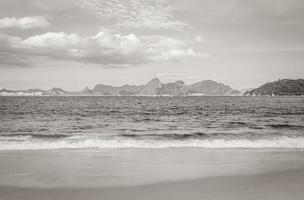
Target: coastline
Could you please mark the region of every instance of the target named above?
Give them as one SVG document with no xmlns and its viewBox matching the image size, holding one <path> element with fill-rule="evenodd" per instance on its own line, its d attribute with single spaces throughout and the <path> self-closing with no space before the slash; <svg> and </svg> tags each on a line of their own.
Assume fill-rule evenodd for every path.
<svg viewBox="0 0 304 200">
<path fill-rule="evenodd" d="M 180 200 L 184 199 L 191 200 L 197 199 L 220 200 L 244 200 L 270 199 L 281 200 L 299 200 L 303 199 L 304 193 L 303 187 L 304 183 L 304 169 L 298 169 L 296 170 L 291 170 L 272 172 L 263 174 L 249 175 L 219 176 L 221 177 L 204 178 L 184 181 L 179 181 L 151 184 L 152 185 L 118 187 L 84 188 L 24 188 L 0 186 L 0 198 L 3 200 L 29 199 L 34 200 L 54 200 L 58 199 L 71 200 L 81 200 L 86 199 L 95 200 L 99 199 L 108 200 L 129 199 L 135 200 L 148 199 Z"/>
</svg>

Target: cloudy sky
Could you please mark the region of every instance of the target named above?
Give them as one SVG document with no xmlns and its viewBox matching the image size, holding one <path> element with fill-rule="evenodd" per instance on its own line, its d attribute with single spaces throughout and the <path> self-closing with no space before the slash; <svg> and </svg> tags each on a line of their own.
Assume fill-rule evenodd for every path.
<svg viewBox="0 0 304 200">
<path fill-rule="evenodd" d="M 143 84 L 155 77 L 159 77 L 164 83 L 182 79 L 187 83 L 210 79 L 230 85 L 237 89 L 256 87 L 265 82 L 283 78 L 304 78 L 304 0 L 139 0 L 0 0 L 0 88 L 20 89 L 35 88 L 48 89 L 54 87 L 61 87 L 68 90 L 80 90 L 87 86 L 92 87 L 98 83 L 117 85 L 130 84 Z"/>
</svg>

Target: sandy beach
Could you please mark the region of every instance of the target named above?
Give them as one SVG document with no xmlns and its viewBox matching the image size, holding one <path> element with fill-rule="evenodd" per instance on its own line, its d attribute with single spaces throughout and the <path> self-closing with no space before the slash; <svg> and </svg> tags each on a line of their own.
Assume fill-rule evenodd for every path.
<svg viewBox="0 0 304 200">
<path fill-rule="evenodd" d="M 191 199 L 204 199 L 217 200 L 222 199 L 241 200 L 245 199 L 254 200 L 268 199 L 281 200 L 302 200 L 304 195 L 304 151 L 279 150 L 211 149 L 123 149 L 119 150 L 82 150 L 6 151 L 0 152 L 0 200 L 17 200 L 21 199 L 38 200 L 88 200 L 103 199 L 107 200 L 122 199 L 138 200 L 143 199 Z"/>
<path fill-rule="evenodd" d="M 0 200 L 304 200 L 304 0 L 88 0 L 0 0 Z"/>
<path fill-rule="evenodd" d="M 142 186 L 124 187 L 89 188 L 58 188 L 48 189 L 26 188 L 8 187 L 0 186 L 0 198 L 3 200 L 17 200 L 21 199 L 42 200 L 55 200 L 59 199 L 70 200 L 93 200 L 97 199 L 118 200 L 124 199 L 129 200 L 153 199 L 174 200 L 192 200 L 196 199 L 223 200 L 258 200 L 263 199 L 272 200 L 302 200 L 304 195 L 303 184 L 304 186 L 304 170 L 290 170 L 257 175 L 233 176 L 220 177 L 200 179 L 187 181 L 169 182 Z"/>
</svg>

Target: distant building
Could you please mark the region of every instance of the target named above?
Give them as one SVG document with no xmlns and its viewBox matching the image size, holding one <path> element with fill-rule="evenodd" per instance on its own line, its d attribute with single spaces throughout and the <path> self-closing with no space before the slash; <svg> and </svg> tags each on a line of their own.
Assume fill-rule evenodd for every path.
<svg viewBox="0 0 304 200">
<path fill-rule="evenodd" d="M 42 96 L 42 92 L 29 92 L 17 91 L 13 91 L 2 89 L 4 90 L 0 90 L 0 96 Z"/>
</svg>

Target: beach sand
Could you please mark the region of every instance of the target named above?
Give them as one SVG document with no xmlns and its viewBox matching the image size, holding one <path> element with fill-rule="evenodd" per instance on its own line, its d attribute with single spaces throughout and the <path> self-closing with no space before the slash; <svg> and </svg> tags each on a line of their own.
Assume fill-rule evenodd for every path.
<svg viewBox="0 0 304 200">
<path fill-rule="evenodd" d="M 154 150 L 136 149 L 131 150 L 84 151 L 75 150 L 46 151 L 26 151 L 0 152 L 0 200 L 7 200 L 98 200 L 145 200 L 163 200 L 178 199 L 189 200 L 197 199 L 219 200 L 304 200 L 304 151 L 288 151 L 234 150 L 179 149 L 160 149 Z"/>
<path fill-rule="evenodd" d="M 38 200 L 114 200 L 157 200 L 199 200 L 203 199 L 214 200 L 297 200 L 303 200 L 304 196 L 304 170 L 289 170 L 271 173 L 255 175 L 231 176 L 227 176 L 184 181 L 171 182 L 140 186 L 124 187 L 87 188 L 57 188 L 49 189 L 27 188 L 10 187 L 0 186 L 0 200 L 19 200 L 23 199 Z"/>
</svg>

